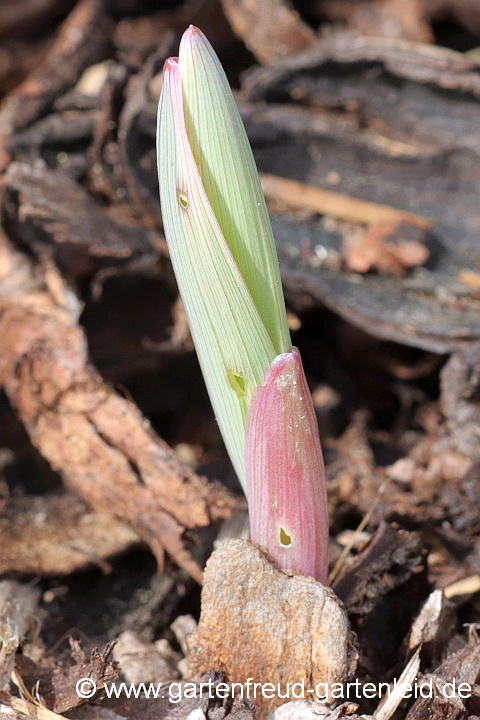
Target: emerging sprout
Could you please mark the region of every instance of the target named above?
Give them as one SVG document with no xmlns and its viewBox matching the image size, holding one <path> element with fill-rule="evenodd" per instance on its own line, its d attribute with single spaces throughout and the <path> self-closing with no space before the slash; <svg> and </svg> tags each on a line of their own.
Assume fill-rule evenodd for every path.
<svg viewBox="0 0 480 720">
<path fill-rule="evenodd" d="M 313 574 L 324 582 L 326 557 L 328 526 L 326 520 L 325 483 L 316 421 L 298 350 L 292 350 L 273 234 L 251 148 L 223 69 L 210 44 L 200 30 L 192 26 L 183 35 L 178 58 L 167 59 L 164 69 L 164 83 L 158 111 L 157 148 L 160 195 L 165 235 L 204 378 L 225 444 L 245 493 L 248 485 L 252 539 L 266 546 L 281 565 Z M 264 497 L 288 501 L 267 523 L 268 533 L 260 527 L 266 517 L 255 504 Z M 284 421 L 296 429 L 284 449 L 276 453 L 274 437 L 265 435 L 269 425 L 280 433 L 278 443 L 284 443 L 290 432 Z M 282 410 L 275 394 L 268 402 L 273 374 L 286 405 Z M 313 511 L 290 513 L 294 494 L 297 506 L 311 505 Z M 298 521 L 313 523 L 316 529 L 309 533 L 299 530 Z M 306 553 L 317 558 L 314 562 L 296 563 Z M 301 396 L 291 391 L 293 381 L 302 386 Z M 292 489 L 281 493 L 278 482 L 288 483 Z M 248 468 L 245 462 L 245 441 L 248 427 Z M 276 417 L 261 414 L 264 404 Z M 273 532 L 273 517 L 283 524 Z M 287 457 L 287 447 L 295 449 L 295 455 Z M 280 542 L 281 553 L 290 552 L 288 556 L 275 552 Z M 269 478 L 260 469 L 268 469 Z"/>
<path fill-rule="evenodd" d="M 328 557 L 328 522 L 326 488 L 324 468 L 315 412 L 298 349 L 293 348 L 292 352 L 279 355 L 268 370 L 264 385 L 257 389 L 250 407 L 246 451 L 249 488 L 249 513 L 252 539 L 267 548 L 280 567 L 292 569 L 315 577 L 325 584 L 327 579 Z"/>
</svg>

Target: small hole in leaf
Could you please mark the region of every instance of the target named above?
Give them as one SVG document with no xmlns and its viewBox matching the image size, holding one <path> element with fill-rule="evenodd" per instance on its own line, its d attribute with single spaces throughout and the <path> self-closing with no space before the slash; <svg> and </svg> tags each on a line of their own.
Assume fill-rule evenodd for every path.
<svg viewBox="0 0 480 720">
<path fill-rule="evenodd" d="M 187 196 L 183 193 L 182 192 L 178 192 L 177 194 L 177 198 L 179 203 L 183 208 L 187 208 L 188 206 L 188 200 Z"/>
<path fill-rule="evenodd" d="M 283 546 L 290 546 L 292 543 L 292 538 L 281 526 L 280 529 L 280 544 Z"/>
<path fill-rule="evenodd" d="M 245 379 L 244 375 L 240 373 L 236 373 L 232 370 L 228 370 L 228 380 L 231 387 L 236 393 L 239 399 L 245 397 Z"/>
</svg>

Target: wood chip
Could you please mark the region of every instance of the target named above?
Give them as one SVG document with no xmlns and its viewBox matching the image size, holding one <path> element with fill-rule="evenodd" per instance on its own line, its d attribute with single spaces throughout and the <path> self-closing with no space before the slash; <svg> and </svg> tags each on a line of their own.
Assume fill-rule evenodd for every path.
<svg viewBox="0 0 480 720">
<path fill-rule="evenodd" d="M 13 498 L 6 502 L 0 521 L 0 545 L 3 549 L 0 555 L 0 574 L 16 573 L 46 575 L 62 575 L 93 565 L 101 567 L 105 572 L 109 572 L 108 557 L 125 550 L 138 542 L 138 538 L 129 528 L 114 520 L 109 512 L 93 512 L 74 496 L 65 494 L 35 497 Z"/>
<path fill-rule="evenodd" d="M 313 31 L 300 17 L 288 0 L 222 0 L 224 11 L 235 32 L 255 55 L 260 62 L 267 64 L 273 63 L 279 59 L 304 52 L 319 42 Z"/>
</svg>

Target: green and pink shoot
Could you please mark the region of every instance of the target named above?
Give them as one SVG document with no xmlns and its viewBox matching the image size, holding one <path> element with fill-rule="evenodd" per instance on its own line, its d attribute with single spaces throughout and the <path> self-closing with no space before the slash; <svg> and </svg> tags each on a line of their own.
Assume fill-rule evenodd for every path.
<svg viewBox="0 0 480 720">
<path fill-rule="evenodd" d="M 280 567 L 312 575 L 324 584 L 327 578 L 328 528 L 325 475 L 316 418 L 299 351 L 291 346 L 274 238 L 252 151 L 230 87 L 216 54 L 201 31 L 192 26 L 183 34 L 178 57 L 165 61 L 164 82 L 158 113 L 157 150 L 160 196 L 166 240 L 202 371 L 222 436 L 248 500 L 252 540 L 265 548 Z"/>
</svg>

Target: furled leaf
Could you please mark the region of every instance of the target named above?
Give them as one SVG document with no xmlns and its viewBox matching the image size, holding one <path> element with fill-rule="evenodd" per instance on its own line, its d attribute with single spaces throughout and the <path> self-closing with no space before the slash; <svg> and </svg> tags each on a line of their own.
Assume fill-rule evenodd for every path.
<svg viewBox="0 0 480 720">
<path fill-rule="evenodd" d="M 182 37 L 179 54 L 179 63 L 182 80 L 187 133 L 200 174 L 213 211 L 275 348 L 276 354 L 289 351 L 291 344 L 274 238 L 252 151 L 225 73 L 211 45 L 198 28 L 191 26 Z"/>
<path fill-rule="evenodd" d="M 226 446 L 240 481 L 246 491 L 244 460 L 245 423 L 249 404 L 255 387 L 262 384 L 266 370 L 277 353 L 211 207 L 191 149 L 185 126 L 181 76 L 178 62 L 172 58 L 165 63 L 163 89 L 158 111 L 157 149 L 160 195 L 165 233 L 174 270 L 187 313 L 193 338 L 207 387 Z"/>
</svg>

